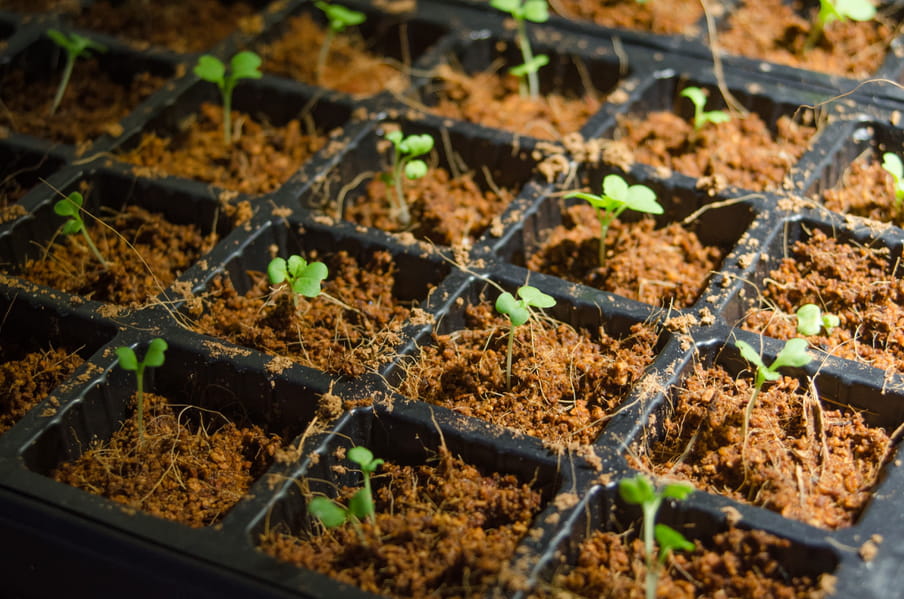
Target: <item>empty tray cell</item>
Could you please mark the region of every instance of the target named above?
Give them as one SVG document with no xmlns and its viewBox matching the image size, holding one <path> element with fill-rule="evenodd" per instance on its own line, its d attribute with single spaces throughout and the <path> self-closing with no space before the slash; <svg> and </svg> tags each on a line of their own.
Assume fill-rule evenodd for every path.
<svg viewBox="0 0 904 599">
<path fill-rule="evenodd" d="M 764 508 L 820 528 L 835 529 L 853 525 L 876 490 L 883 466 L 893 457 L 892 434 L 904 420 L 904 396 L 883 391 L 880 380 L 872 380 L 855 371 L 838 372 L 820 363 L 812 350 L 805 368 L 777 367 L 778 379 L 764 383 L 754 398 L 756 366 L 743 359 L 735 340 L 743 340 L 765 365 L 773 365 L 784 344 L 735 330 L 725 343 L 704 347 L 679 371 L 640 438 L 635 440 L 629 459 L 661 476 L 689 481 L 699 489 Z M 752 399 L 751 413 L 745 441 L 744 428 L 745 412 Z M 783 356 L 803 349 L 789 346 Z"/>
<path fill-rule="evenodd" d="M 146 363 L 142 409 L 138 409 L 136 373 L 122 368 L 128 364 L 117 349 L 117 362 L 64 405 L 35 441 L 23 449 L 25 465 L 37 472 L 135 509 L 194 527 L 216 524 L 268 468 L 277 452 L 303 431 L 316 409 L 315 395 L 325 389 L 285 384 L 276 385 L 265 369 L 253 369 L 226 356 L 209 353 L 171 336 L 163 352 L 163 364 L 148 358 L 156 339 L 133 345 L 138 365 Z"/>
<path fill-rule="evenodd" d="M 295 13 L 266 34 L 266 45 L 261 45 L 256 49 L 264 60 L 263 71 L 315 85 L 337 90 L 358 97 L 371 95 L 384 91 L 402 93 L 409 85 L 408 73 L 412 65 L 428 47 L 445 34 L 445 30 L 430 22 L 412 18 L 408 13 L 396 16 L 377 13 L 370 10 L 354 10 L 364 20 L 359 24 L 335 33 L 328 41 L 329 22 L 323 11 L 310 4 L 305 4 Z"/>
<path fill-rule="evenodd" d="M 532 176 L 535 162 L 531 157 L 531 144 L 524 142 L 518 152 L 474 127 L 462 125 L 443 129 L 416 121 L 385 121 L 356 140 L 331 171 L 316 181 L 300 198 L 301 205 L 323 213 L 387 231 L 411 235 L 438 245 L 472 246 L 490 228 L 498 235 L 502 226 L 498 217 Z M 394 174 L 394 166 L 404 167 L 395 158 L 396 148 L 387 137 L 401 134 L 399 143 L 408 144 L 416 139 L 427 143 L 428 153 L 410 157 L 425 162 L 427 172 L 420 178 L 410 179 L 401 173 L 398 182 Z M 404 208 L 399 201 L 400 190 L 404 201 Z"/>
<path fill-rule="evenodd" d="M 175 187 L 162 185 L 111 169 L 98 168 L 85 173 L 76 170 L 69 184 L 56 195 L 48 196 L 36 207 L 33 217 L 19 220 L 0 240 L 6 271 L 34 282 L 87 299 L 134 307 L 139 306 L 161 294 L 177 277 L 214 246 L 218 238 L 229 231 L 231 224 L 221 213 L 221 205 L 214 200 L 190 195 Z M 64 230 L 73 217 L 60 215 L 54 210 L 61 201 L 69 213 L 76 213 L 85 225 L 68 236 Z M 75 208 L 79 197 L 83 203 L 80 210 Z M 89 237 L 96 251 L 88 243 Z"/>
<path fill-rule="evenodd" d="M 505 588 L 501 576 L 534 519 L 555 490 L 559 477 L 556 462 L 470 435 L 423 412 L 418 419 L 401 418 L 394 413 L 373 414 L 366 410 L 358 411 L 308 455 L 298 474 L 278 485 L 276 497 L 249 531 L 255 545 L 279 560 L 324 574 L 369 592 L 393 597 L 444 596 L 480 596 L 491 589 Z M 380 461 L 370 479 L 373 514 L 325 530 L 322 523 L 308 512 L 325 504 L 336 510 L 346 510 L 363 487 L 361 463 L 369 457 Z M 325 585 L 305 570 L 270 568 L 279 584 L 292 588 L 302 588 L 318 597 L 335 596 L 336 585 Z"/>
<path fill-rule="evenodd" d="M 75 61 L 71 74 L 57 108 L 52 110 L 66 67 L 68 53 L 52 41 L 46 31 L 0 70 L 2 85 L 2 98 L 5 108 L 0 114 L 0 124 L 15 133 L 31 135 L 54 142 L 81 146 L 104 135 L 115 137 L 123 133 L 120 121 L 138 107 L 140 103 L 160 88 L 175 71 L 173 64 L 118 47 L 111 47 L 91 38 L 87 51 Z M 85 34 L 63 29 L 57 31 L 67 37 Z"/>
<path fill-rule="evenodd" d="M 292 223 L 276 220 L 258 223 L 252 236 L 228 256 L 212 277 L 187 308 L 195 330 L 249 348 L 280 356 L 286 366 L 296 363 L 344 376 L 357 376 L 376 369 L 393 358 L 415 308 L 449 271 L 449 266 L 438 256 L 426 257 L 408 248 L 385 248 L 375 240 L 346 229 L 332 230 L 327 226 L 315 223 Z M 318 262 L 325 266 L 327 273 L 316 296 L 310 291 L 291 292 L 288 283 L 272 283 L 267 273 L 271 261 L 277 257 L 299 263 L 306 267 Z M 300 276 L 320 280 L 319 273 L 313 270 Z"/>
<path fill-rule="evenodd" d="M 319 100 L 302 94 L 290 82 L 274 80 L 261 81 L 250 79 L 238 81 L 233 93 L 230 143 L 226 143 L 220 94 L 216 85 L 200 80 L 174 101 L 161 108 L 148 122 L 141 132 L 129 138 L 117 152 L 118 159 L 137 166 L 137 171 L 145 175 L 181 177 L 248 195 L 258 195 L 275 191 L 301 168 L 306 161 L 326 144 L 326 132 L 344 123 L 349 118 L 349 110 L 327 99 Z"/>
<path fill-rule="evenodd" d="M 0 223 L 10 221 L 25 215 L 27 210 L 20 202 L 28 192 L 62 166 L 63 158 L 56 153 L 31 148 L 8 141 L 0 141 L 0 175 Z"/>
</svg>

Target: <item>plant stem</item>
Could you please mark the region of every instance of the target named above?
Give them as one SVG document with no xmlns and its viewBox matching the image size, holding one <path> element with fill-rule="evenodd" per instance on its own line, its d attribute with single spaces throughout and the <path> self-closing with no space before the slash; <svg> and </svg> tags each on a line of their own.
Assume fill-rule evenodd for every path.
<svg viewBox="0 0 904 599">
<path fill-rule="evenodd" d="M 223 132 L 225 145 L 229 146 L 231 143 L 231 90 L 221 89 L 223 104 Z"/>
<path fill-rule="evenodd" d="M 761 384 L 755 386 L 755 388 L 746 406 L 742 428 L 742 452 L 741 450 L 742 461 L 745 461 L 746 450 L 748 438 L 749 423 L 751 419 L 754 405 L 761 388 Z M 746 461 L 745 462 L 745 469 L 746 467 Z"/>
<path fill-rule="evenodd" d="M 595 207 L 601 231 L 600 232 L 599 247 L 598 251 L 599 265 L 602 268 L 605 264 L 605 242 L 608 232 L 610 226 L 615 217 L 614 213 L 608 211 L 604 211 Z"/>
<path fill-rule="evenodd" d="M 807 38 L 804 44 L 803 49 L 804 54 L 808 53 L 816 46 L 823 34 L 824 27 L 821 20 L 817 20 L 811 27 Z"/>
<path fill-rule="evenodd" d="M 136 370 L 137 392 L 137 423 L 139 439 L 139 445 L 143 444 L 144 431 L 143 416 L 143 381 L 144 365 L 140 364 Z"/>
<path fill-rule="evenodd" d="M 524 60 L 524 64 L 530 64 L 533 60 L 533 56 L 528 37 L 524 19 L 517 20 L 517 34 L 519 46 Z M 537 98 L 539 87 L 537 74 L 536 70 L 529 70 L 527 74 L 527 82 L 528 94 L 530 98 Z M 521 88 L 521 95 L 525 95 Z"/>
<path fill-rule="evenodd" d="M 61 101 L 67 87 L 77 58 L 75 54 L 71 52 L 67 53 L 67 58 L 62 78 L 58 87 L 50 109 L 50 116 L 54 115 Z"/>
<path fill-rule="evenodd" d="M 394 175 L 394 181 L 396 193 L 397 207 L 397 219 L 402 227 L 407 227 L 410 223 L 410 213 L 404 195 L 404 190 L 402 180 L 404 173 L 405 162 L 401 158 L 400 153 L 396 149 L 396 162 L 397 166 Z"/>
<path fill-rule="evenodd" d="M 335 30 L 331 27 L 330 27 L 321 46 L 318 57 L 315 74 L 317 82 L 321 84 L 322 78 L 322 74 L 327 62 L 331 45 L 335 35 Z"/>
<path fill-rule="evenodd" d="M 645 595 L 647 599 L 655 599 L 659 575 L 658 562 L 656 559 L 654 542 L 655 520 L 658 509 L 661 502 L 661 498 L 655 499 L 657 500 L 646 503 L 642 506 L 644 518 L 643 529 L 644 544 L 646 557 Z"/>
<path fill-rule="evenodd" d="M 507 390 L 511 390 L 511 371 L 512 363 L 513 345 L 515 326 L 511 325 L 508 337 L 507 346 L 506 369 L 506 384 Z"/>
<path fill-rule="evenodd" d="M 85 227 L 82 223 L 81 232 L 91 251 L 102 266 L 105 270 L 108 269 L 109 264 L 103 257 L 91 239 Z"/>
</svg>

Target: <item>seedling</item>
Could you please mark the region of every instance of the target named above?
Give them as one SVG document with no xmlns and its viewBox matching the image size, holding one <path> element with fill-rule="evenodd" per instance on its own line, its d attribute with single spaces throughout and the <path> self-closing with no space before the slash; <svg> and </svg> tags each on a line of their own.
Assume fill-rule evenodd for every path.
<svg viewBox="0 0 904 599">
<path fill-rule="evenodd" d="M 516 300 L 510 292 L 504 292 L 499 295 L 495 303 L 495 310 L 501 314 L 508 316 L 510 324 L 507 346 L 506 369 L 506 383 L 507 389 L 511 389 L 511 372 L 513 345 L 515 328 L 527 322 L 531 316 L 530 307 L 549 308 L 556 304 L 555 299 L 534 287 L 525 285 L 517 289 L 517 294 L 520 299 Z"/>
<path fill-rule="evenodd" d="M 268 277 L 271 284 L 279 285 L 286 281 L 296 307 L 300 296 L 311 298 L 317 297 L 321 292 L 321 283 L 328 275 L 328 267 L 323 263 L 318 261 L 309 263 L 298 255 L 291 255 L 287 260 L 278 256 L 271 260 L 267 268 Z"/>
<path fill-rule="evenodd" d="M 391 171 L 384 174 L 382 178 L 387 186 L 387 193 L 390 205 L 395 204 L 395 216 L 401 226 L 406 227 L 410 224 L 411 220 L 410 212 L 405 197 L 403 185 L 403 179 L 414 180 L 424 177 L 428 171 L 428 164 L 417 157 L 427 154 L 434 148 L 434 138 L 429 134 L 413 134 L 405 137 L 401 130 L 388 131 L 385 136 L 393 145 L 394 151 Z M 392 201 L 393 189 L 396 201 Z"/>
<path fill-rule="evenodd" d="M 317 81 L 320 81 L 329 55 L 329 52 L 332 42 L 337 34 L 343 32 L 347 27 L 361 24 L 367 19 L 364 13 L 352 10 L 346 7 L 317 0 L 315 4 L 325 15 L 329 22 L 328 30 L 320 49 L 316 70 Z"/>
<path fill-rule="evenodd" d="M 746 448 L 750 421 L 754 405 L 763 385 L 767 381 L 774 381 L 780 379 L 779 369 L 783 367 L 801 367 L 807 364 L 812 360 L 812 356 L 807 352 L 808 342 L 802 338 L 793 338 L 788 340 L 771 365 L 767 367 L 759 354 L 747 343 L 741 340 L 736 340 L 735 344 L 744 359 L 756 367 L 754 390 L 746 406 L 742 428 L 743 445 L 742 450 L 742 456 L 746 455 Z"/>
<path fill-rule="evenodd" d="M 716 124 L 730 121 L 730 117 L 727 112 L 720 110 L 706 111 L 705 106 L 707 101 L 707 97 L 703 90 L 698 87 L 686 87 L 680 92 L 680 96 L 688 98 L 693 104 L 695 108 L 695 112 L 693 122 L 695 132 L 698 132 L 709 123 Z"/>
<path fill-rule="evenodd" d="M 519 78 L 519 91 L 521 95 L 536 98 L 539 93 L 539 84 L 537 74 L 540 68 L 549 63 L 548 55 L 541 54 L 534 57 L 526 29 L 526 21 L 541 23 L 548 20 L 548 11 L 547 0 L 491 0 L 491 6 L 496 9 L 510 14 L 515 19 L 517 30 L 517 39 L 524 63 L 512 68 L 508 71 Z"/>
<path fill-rule="evenodd" d="M 116 353 L 119 359 L 119 366 L 124 370 L 136 372 L 137 396 L 137 415 L 139 443 L 143 442 L 144 431 L 143 416 L 144 405 L 143 382 L 144 371 L 146 367 L 158 367 L 164 365 L 164 353 L 168 346 L 163 338 L 155 338 L 149 344 L 143 360 L 139 362 L 134 351 L 130 347 L 124 346 L 116 348 Z"/>
<path fill-rule="evenodd" d="M 231 144 L 231 113 L 232 91 L 240 79 L 260 78 L 262 74 L 259 70 L 261 59 L 257 54 L 249 51 L 243 51 L 234 55 L 230 61 L 230 72 L 227 76 L 225 65 L 218 59 L 211 55 L 204 55 L 200 57 L 194 69 L 194 73 L 203 80 L 216 84 L 221 92 L 223 107 L 223 127 L 224 143 L 227 145 Z"/>
<path fill-rule="evenodd" d="M 893 177 L 894 183 L 896 204 L 899 208 L 904 200 L 904 167 L 900 158 L 896 154 L 889 152 L 883 153 L 883 160 L 882 167 Z"/>
<path fill-rule="evenodd" d="M 797 328 L 798 333 L 805 336 L 813 336 L 819 334 L 821 329 L 825 329 L 827 335 L 831 334 L 832 330 L 840 324 L 840 320 L 838 316 L 831 314 L 824 314 L 817 305 L 810 303 L 802 306 L 796 311 L 797 321 L 798 321 Z"/>
<path fill-rule="evenodd" d="M 581 192 L 574 192 L 566 197 L 570 198 L 575 197 L 588 201 L 595 210 L 600 226 L 599 255 L 600 268 L 605 265 L 605 239 L 609 228 L 612 222 L 628 209 L 651 214 L 662 214 L 664 210 L 657 200 L 655 192 L 647 186 L 641 185 L 628 185 L 623 178 L 615 174 L 610 174 L 604 178 L 602 186 L 603 194 L 597 195 Z"/>
<path fill-rule="evenodd" d="M 686 499 L 694 490 L 692 486 L 686 483 L 670 483 L 658 491 L 646 476 L 639 474 L 635 477 L 621 480 L 619 484 L 619 494 L 626 503 L 641 506 L 643 517 L 642 529 L 646 559 L 646 599 L 655 599 L 660 573 L 671 551 L 677 550 L 692 551 L 696 547 L 679 532 L 664 524 L 655 524 L 658 510 L 664 498 L 674 499 L 680 501 Z M 657 554 L 654 544 L 654 538 L 660 549 Z"/>
<path fill-rule="evenodd" d="M 870 21 L 876 16 L 876 7 L 868 0 L 820 0 L 820 7 L 814 23 L 811 27 L 809 34 L 804 46 L 805 51 L 811 50 L 821 38 L 826 26 L 835 21 Z"/>
<path fill-rule="evenodd" d="M 94 243 L 89 234 L 80 213 L 83 205 L 83 197 L 81 193 L 74 191 L 54 204 L 54 212 L 58 215 L 69 218 L 62 226 L 62 232 L 67 235 L 78 233 L 82 234 L 91 251 L 105 270 L 108 268 L 108 263 L 103 257 Z"/>
<path fill-rule="evenodd" d="M 340 505 L 328 498 L 321 496 L 315 497 L 310 500 L 307 507 L 308 513 L 318 519 L 327 528 L 335 528 L 347 522 L 351 522 L 359 536 L 363 539 L 363 533 L 360 527 L 360 521 L 366 519 L 375 524 L 375 510 L 371 486 L 370 477 L 385 460 L 375 459 L 372 452 L 363 446 L 357 446 L 350 449 L 347 453 L 347 458 L 360 466 L 363 478 L 363 488 L 359 489 L 351 498 L 347 507 Z"/>
<path fill-rule="evenodd" d="M 46 34 L 53 42 L 66 51 L 67 56 L 62 78 L 57 89 L 49 112 L 51 116 L 55 113 L 61 101 L 70 80 L 77 58 L 82 56 L 89 57 L 92 49 L 102 53 L 107 50 L 106 46 L 77 34 L 67 35 L 55 29 L 47 29 Z"/>
</svg>

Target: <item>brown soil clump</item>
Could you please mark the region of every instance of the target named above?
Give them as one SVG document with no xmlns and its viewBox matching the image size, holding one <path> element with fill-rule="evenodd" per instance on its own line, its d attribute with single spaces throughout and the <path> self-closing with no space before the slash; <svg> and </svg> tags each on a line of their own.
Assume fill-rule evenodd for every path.
<svg viewBox="0 0 904 599">
<path fill-rule="evenodd" d="M 660 34 L 675 34 L 690 35 L 696 32 L 698 23 L 703 16 L 703 9 L 699 0 L 678 0 L 640 3 L 633 0 L 599 0 L 595 2 L 589 2 L 585 0 L 550 0 L 550 6 L 557 14 L 570 19 L 584 19 L 606 27 L 635 29 L 649 31 Z"/>
<path fill-rule="evenodd" d="M 373 593 L 394 597 L 481 597 L 499 585 L 500 572 L 507 564 L 541 506 L 540 493 L 509 475 L 483 475 L 475 468 L 441 449 L 435 465 L 405 466 L 387 463 L 381 466 L 374 480 L 376 521 L 360 523 L 363 540 L 350 524 L 314 535 L 297 537 L 275 531 L 262 537 L 260 548 L 280 560 L 320 572 Z M 356 489 L 344 488 L 340 500 L 345 505 Z"/>
<path fill-rule="evenodd" d="M 7 360 L 0 364 L 0 416 L 0 433 L 7 431 L 30 410 L 49 395 L 51 391 L 68 378 L 85 361 L 77 354 L 61 348 L 44 351 L 31 352 L 18 359 Z M 3 354 L 7 353 L 8 347 L 3 347 Z"/>
<path fill-rule="evenodd" d="M 723 251 L 716 247 L 705 247 L 694 234 L 675 222 L 657 230 L 654 219 L 646 218 L 636 222 L 613 221 L 606 238 L 606 261 L 603 267 L 598 264 L 600 227 L 592 206 L 582 204 L 568 208 L 563 214 L 563 224 L 552 230 L 544 243 L 527 261 L 528 268 L 658 306 L 669 305 L 682 308 L 691 305 L 700 294 L 709 276 L 721 262 Z"/>
<path fill-rule="evenodd" d="M 904 225 L 904 210 L 895 197 L 895 186 L 893 178 L 882 166 L 880 161 L 864 157 L 853 161 L 846 170 L 840 183 L 823 193 L 823 202 L 826 208 L 844 214 L 849 214 L 879 221 L 892 223 L 898 226 Z"/>
</svg>

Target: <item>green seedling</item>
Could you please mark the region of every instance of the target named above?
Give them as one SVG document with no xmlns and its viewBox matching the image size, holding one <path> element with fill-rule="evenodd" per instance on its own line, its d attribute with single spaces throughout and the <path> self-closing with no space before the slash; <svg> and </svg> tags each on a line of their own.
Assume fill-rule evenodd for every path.
<svg viewBox="0 0 904 599">
<path fill-rule="evenodd" d="M 831 334 L 832 330 L 840 325 L 840 320 L 838 316 L 826 313 L 824 314 L 817 305 L 811 303 L 801 306 L 796 312 L 798 333 L 805 336 L 813 336 L 819 334 L 820 330 L 824 328 L 827 335 Z"/>
<path fill-rule="evenodd" d="M 321 283 L 328 275 L 328 267 L 323 263 L 318 261 L 309 263 L 298 255 L 291 255 L 288 260 L 280 257 L 273 258 L 268 265 L 267 272 L 270 283 L 274 285 L 279 285 L 285 282 L 287 283 L 295 305 L 297 306 L 299 296 L 310 298 L 317 297 L 321 292 Z"/>
<path fill-rule="evenodd" d="M 60 216 L 68 217 L 67 221 L 63 224 L 62 232 L 67 235 L 78 233 L 82 234 L 91 251 L 105 270 L 108 268 L 108 263 L 103 257 L 94 243 L 89 234 L 81 216 L 81 212 L 83 204 L 83 197 L 81 193 L 74 191 L 54 204 L 54 212 Z"/>
<path fill-rule="evenodd" d="M 143 417 L 144 405 L 143 383 L 144 371 L 146 367 L 158 367 L 164 364 L 164 352 L 168 347 L 166 342 L 161 338 L 155 338 L 149 344 L 143 360 L 139 362 L 134 351 L 129 347 L 124 346 L 116 348 L 116 353 L 119 359 L 119 365 L 123 370 L 136 372 L 137 398 L 137 414 L 139 442 L 143 442 L 144 430 Z"/>
<path fill-rule="evenodd" d="M 539 83 L 537 74 L 540 68 L 549 62 L 548 56 L 541 54 L 534 57 L 526 27 L 526 21 L 541 23 L 548 20 L 548 11 L 547 0 L 491 0 L 491 6 L 496 9 L 510 14 L 515 19 L 517 30 L 517 39 L 524 63 L 512 68 L 508 71 L 519 78 L 519 90 L 521 95 L 536 98 L 539 93 Z"/>
<path fill-rule="evenodd" d="M 660 573 L 670 553 L 676 550 L 693 551 L 695 546 L 679 532 L 664 524 L 656 524 L 657 512 L 664 498 L 681 501 L 687 498 L 694 490 L 692 486 L 686 483 L 670 483 L 658 491 L 646 476 L 639 474 L 632 478 L 621 480 L 619 484 L 619 494 L 626 503 L 641 506 L 643 517 L 642 529 L 646 559 L 646 599 L 655 599 Z M 654 538 L 659 547 L 658 554 L 654 545 Z"/>
<path fill-rule="evenodd" d="M 387 186 L 387 194 L 391 205 L 395 204 L 395 216 L 401 226 L 406 227 L 410 224 L 411 220 L 410 212 L 405 197 L 403 179 L 414 180 L 424 177 L 428 171 L 428 165 L 424 160 L 417 158 L 430 152 L 434 146 L 434 138 L 428 134 L 413 134 L 405 137 L 401 130 L 388 131 L 385 136 L 393 145 L 394 152 L 391 171 L 384 174 L 382 178 Z M 393 190 L 395 198 L 393 203 Z"/>
<path fill-rule="evenodd" d="M 77 59 L 82 56 L 89 57 L 92 50 L 103 52 L 107 50 L 106 46 L 77 34 L 67 35 L 55 29 L 47 29 L 46 34 L 51 40 L 65 51 L 67 55 L 62 77 L 55 94 L 49 113 L 51 116 L 55 113 L 64 95 L 70 79 Z"/>
<path fill-rule="evenodd" d="M 507 389 L 511 389 L 511 370 L 514 335 L 516 327 L 523 325 L 529 320 L 531 314 L 530 307 L 549 308 L 556 304 L 555 299 L 534 287 L 525 285 L 517 289 L 517 294 L 520 299 L 516 299 L 510 292 L 504 292 L 499 295 L 495 303 L 496 311 L 507 316 L 510 322 L 510 326 L 507 344 L 506 371 L 506 383 Z"/>
<path fill-rule="evenodd" d="M 338 504 L 329 498 L 321 496 L 315 497 L 310 500 L 307 507 L 308 513 L 318 519 L 327 528 L 335 528 L 347 522 L 351 522 L 359 536 L 363 539 L 363 534 L 359 522 L 366 519 L 375 524 L 375 510 L 370 477 L 385 460 L 375 459 L 372 452 L 363 446 L 355 446 L 346 453 L 349 460 L 359 465 L 363 478 L 363 488 L 357 490 L 350 500 L 347 507 Z"/>
<path fill-rule="evenodd" d="M 575 197 L 589 202 L 594 209 L 600 224 L 599 262 L 601 268 L 605 263 L 605 240 L 608 230 L 612 223 L 616 219 L 627 209 L 650 214 L 662 214 L 664 210 L 657 200 L 655 192 L 650 188 L 643 185 L 628 185 L 620 175 L 610 174 L 604 178 L 602 185 L 603 195 L 597 195 L 581 192 L 575 192 L 567 196 L 567 198 Z"/>
<path fill-rule="evenodd" d="M 328 30 L 320 49 L 316 69 L 316 76 L 318 81 L 320 81 L 328 58 L 331 45 L 336 35 L 344 31 L 347 27 L 361 24 L 367 19 L 364 13 L 352 10 L 346 7 L 317 0 L 315 4 L 325 15 L 329 22 Z"/>
<path fill-rule="evenodd" d="M 804 48 L 807 52 L 813 48 L 823 35 L 825 28 L 834 21 L 870 21 L 876 16 L 876 7 L 868 0 L 820 0 L 820 8 L 805 43 Z"/>
<path fill-rule="evenodd" d="M 695 112 L 693 122 L 695 132 L 699 132 L 703 127 L 710 123 L 714 124 L 727 122 L 731 119 L 727 112 L 720 110 L 706 111 L 705 106 L 708 98 L 701 88 L 697 87 L 686 87 L 680 92 L 680 96 L 688 98 L 693 104 L 695 108 Z"/>
<path fill-rule="evenodd" d="M 882 167 L 893 177 L 894 183 L 896 204 L 899 208 L 904 200 L 904 167 L 900 158 L 895 153 L 887 152 L 883 154 Z"/>
<path fill-rule="evenodd" d="M 778 380 L 781 376 L 778 370 L 783 367 L 801 367 L 807 364 L 812 360 L 812 356 L 807 352 L 808 342 L 802 338 L 792 338 L 787 341 L 770 366 L 766 366 L 760 354 L 755 351 L 751 345 L 741 340 L 736 340 L 735 344 L 746 361 L 755 366 L 756 370 L 753 392 L 746 406 L 742 428 L 743 445 L 742 450 L 742 458 L 746 453 L 746 448 L 750 421 L 755 402 L 765 382 Z"/>
<path fill-rule="evenodd" d="M 233 90 L 239 80 L 244 79 L 260 78 L 262 75 L 260 71 L 261 59 L 257 54 L 249 51 L 243 51 L 234 55 L 230 61 L 230 71 L 227 75 L 225 64 L 212 55 L 204 55 L 200 57 L 194 69 L 194 73 L 203 80 L 216 84 L 220 90 L 223 106 L 223 127 L 224 143 L 227 145 L 231 144 L 231 107 Z"/>
</svg>

